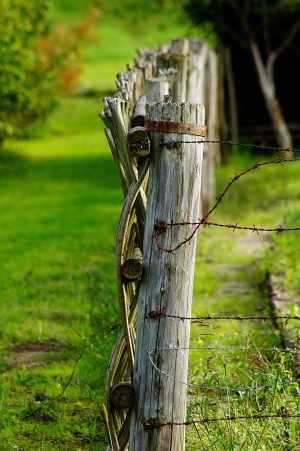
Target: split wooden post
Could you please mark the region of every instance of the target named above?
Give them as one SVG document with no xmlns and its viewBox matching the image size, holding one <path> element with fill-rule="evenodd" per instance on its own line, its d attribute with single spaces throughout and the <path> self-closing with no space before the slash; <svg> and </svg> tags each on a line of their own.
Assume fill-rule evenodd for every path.
<svg viewBox="0 0 300 451">
<path fill-rule="evenodd" d="M 205 100 L 205 84 L 207 75 L 206 71 L 206 67 L 208 51 L 208 46 L 206 42 L 198 39 L 189 39 L 189 54 L 187 58 L 188 62 L 188 68 L 186 102 L 200 103 L 204 104 Z"/>
<path fill-rule="evenodd" d="M 187 73 L 187 59 L 185 55 L 170 53 L 163 54 L 159 54 L 157 57 L 157 71 L 162 70 L 174 69 L 177 73 L 177 77 L 175 82 L 172 88 L 171 95 L 174 102 L 181 103 L 186 101 L 186 95 Z"/>
<path fill-rule="evenodd" d="M 135 362 L 133 377 L 134 397 L 131 425 L 130 451 L 183 451 L 185 446 L 185 426 L 171 423 L 185 423 L 188 362 L 188 352 L 190 333 L 190 322 L 164 316 L 163 311 L 167 314 L 182 317 L 190 317 L 191 310 L 196 242 L 196 237 L 173 253 L 162 252 L 157 246 L 154 237 L 154 225 L 157 220 L 172 222 L 186 221 L 191 222 L 198 220 L 203 144 L 193 144 L 183 143 L 173 147 L 160 145 L 165 142 L 178 141 L 199 141 L 200 137 L 189 133 L 161 132 L 150 131 L 151 157 L 144 244 L 143 262 L 144 266 L 139 295 L 137 335 Z M 169 122 L 177 122 L 188 129 L 188 124 L 204 126 L 204 109 L 203 105 L 189 104 L 154 103 L 147 106 L 146 128 L 151 129 L 155 128 L 155 121 L 164 121 L 167 130 L 173 129 Z M 168 229 L 158 237 L 164 247 L 171 248 L 182 242 L 194 229 L 190 226 L 181 226 Z M 149 311 L 159 313 L 149 315 Z"/>
<path fill-rule="evenodd" d="M 207 57 L 207 66 L 206 70 L 207 74 L 206 79 L 205 105 L 206 109 L 206 120 L 208 131 L 206 139 L 208 140 L 219 140 L 219 136 L 218 132 L 219 128 L 219 123 L 217 103 L 217 88 L 218 84 L 217 75 L 217 65 L 218 63 L 215 51 L 209 50 Z M 215 194 L 215 169 L 216 163 L 219 159 L 219 145 L 215 143 L 206 143 L 204 148 L 203 165 L 203 174 L 205 174 L 205 181 L 202 185 L 201 195 L 202 211 L 203 216 L 206 215 L 212 206 Z"/>
<path fill-rule="evenodd" d="M 229 47 L 225 47 L 224 51 L 225 55 L 225 69 L 227 77 L 228 90 L 229 108 L 229 115 L 230 131 L 231 135 L 230 138 L 234 142 L 238 142 L 238 122 L 237 105 L 235 89 L 233 70 L 232 62 L 231 57 L 231 51 Z"/>
<path fill-rule="evenodd" d="M 146 96 L 147 101 L 148 103 L 159 102 L 163 100 L 164 96 L 169 94 L 169 82 L 164 78 L 150 78 L 145 80 Z"/>
</svg>

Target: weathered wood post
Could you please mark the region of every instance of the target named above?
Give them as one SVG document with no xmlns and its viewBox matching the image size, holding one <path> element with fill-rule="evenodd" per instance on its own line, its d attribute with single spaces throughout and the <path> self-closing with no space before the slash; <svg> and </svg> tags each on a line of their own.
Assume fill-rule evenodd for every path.
<svg viewBox="0 0 300 451">
<path fill-rule="evenodd" d="M 205 96 L 206 120 L 208 131 L 207 136 L 207 140 L 219 140 L 219 122 L 217 104 L 217 88 L 218 84 L 217 75 L 217 58 L 215 52 L 209 49 L 207 57 Z M 216 162 L 220 160 L 219 153 L 219 145 L 210 143 L 206 143 L 204 148 L 203 165 L 203 174 L 205 174 L 205 183 L 202 184 L 202 192 L 201 196 L 202 204 L 202 212 L 203 216 L 207 214 L 211 207 L 215 196 L 215 170 Z"/>
<path fill-rule="evenodd" d="M 199 103 L 204 104 L 205 98 L 205 84 L 207 76 L 206 66 L 208 51 L 208 46 L 206 42 L 198 39 L 190 39 L 189 44 L 188 67 L 188 73 L 186 101 L 192 103 Z"/>
<path fill-rule="evenodd" d="M 187 61 L 185 55 L 180 55 L 169 53 L 158 55 L 158 69 L 168 69 L 173 68 L 177 73 L 177 77 L 173 86 L 171 93 L 174 102 L 182 103 L 186 101 L 186 88 L 187 66 Z"/>
<path fill-rule="evenodd" d="M 229 108 L 229 117 L 230 131 L 231 135 L 230 138 L 234 142 L 238 142 L 238 120 L 237 105 L 235 88 L 233 70 L 231 55 L 231 51 L 229 47 L 225 47 L 224 51 L 225 55 L 225 69 L 227 77 L 228 92 Z"/>
<path fill-rule="evenodd" d="M 163 316 L 160 312 L 182 317 L 190 317 L 192 296 L 196 242 L 195 238 L 171 254 L 159 250 L 154 239 L 154 225 L 157 220 L 172 222 L 186 221 L 190 222 L 198 220 L 203 145 L 183 143 L 175 146 L 165 146 L 161 143 L 176 141 L 199 141 L 204 134 L 204 109 L 203 105 L 189 104 L 155 103 L 147 105 L 146 127 L 150 130 L 151 158 L 144 242 L 143 262 L 144 266 L 139 296 L 137 336 L 134 371 L 133 376 L 134 399 L 131 423 L 130 451 L 183 451 L 185 446 L 185 426 L 172 423 L 185 423 L 186 407 L 186 386 L 188 367 L 188 348 L 190 335 L 190 322 Z M 193 230 L 189 227 L 171 227 L 158 237 L 165 248 L 172 248 L 184 240 Z M 159 371 L 151 363 L 149 353 Z M 148 315 L 150 311 L 159 313 L 157 315 Z M 165 130 L 161 132 L 154 131 L 158 129 Z"/>
</svg>

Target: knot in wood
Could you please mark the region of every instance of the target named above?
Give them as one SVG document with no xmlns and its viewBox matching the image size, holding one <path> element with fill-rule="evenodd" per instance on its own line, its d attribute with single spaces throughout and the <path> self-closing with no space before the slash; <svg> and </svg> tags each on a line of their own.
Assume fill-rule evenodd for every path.
<svg viewBox="0 0 300 451">
<path fill-rule="evenodd" d="M 127 146 L 130 154 L 134 156 L 143 157 L 149 155 L 150 151 L 150 144 L 148 132 L 146 128 L 139 126 L 132 128 L 128 133 L 127 138 Z"/>
</svg>

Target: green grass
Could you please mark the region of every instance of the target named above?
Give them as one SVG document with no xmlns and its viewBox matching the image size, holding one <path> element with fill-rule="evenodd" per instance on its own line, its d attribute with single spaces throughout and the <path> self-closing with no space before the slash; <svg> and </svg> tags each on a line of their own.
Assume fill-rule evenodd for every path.
<svg viewBox="0 0 300 451">
<path fill-rule="evenodd" d="M 0 155 L 1 167 L 1 203 L 0 208 L 1 224 L 0 237 L 2 245 L 0 258 L 1 266 L 0 298 L 2 314 L 0 320 L 1 345 L 0 372 L 2 366 L 0 416 L 3 420 L 0 435 L 2 449 L 10 449 L 13 443 L 23 450 L 70 450 L 75 445 L 84 449 L 103 449 L 104 432 L 103 423 L 99 416 L 104 391 L 106 367 L 115 335 L 108 337 L 104 334 L 118 318 L 114 263 L 114 235 L 122 200 L 118 178 L 106 145 L 101 123 L 97 115 L 99 104 L 96 100 L 75 99 L 65 103 L 44 128 L 43 133 L 32 140 L 6 143 Z M 62 397 L 55 398 L 62 392 L 72 373 L 76 360 L 84 349 L 84 353 L 76 367 L 76 375 Z M 40 343 L 40 349 L 32 351 L 32 343 Z"/>
<path fill-rule="evenodd" d="M 136 50 L 139 48 L 153 48 L 161 44 L 167 44 L 175 37 L 186 37 L 190 35 L 186 24 L 170 23 L 172 25 L 164 24 L 162 18 L 155 18 L 149 22 L 129 26 L 119 19 L 106 21 L 104 17 L 104 21 L 99 20 L 99 28 L 95 31 L 96 43 L 86 50 L 84 61 L 84 68 L 80 80 L 84 86 L 97 88 L 101 92 L 107 90 L 111 92 L 115 90 L 115 84 L 114 82 L 116 73 L 127 71 L 126 67 L 127 63 L 134 64 L 134 58 L 138 56 Z M 113 41 L 114 45 L 110 45 Z"/>
<path fill-rule="evenodd" d="M 297 450 L 300 434 L 299 418 L 284 420 L 280 419 L 224 421 L 201 424 L 196 421 L 205 418 L 222 418 L 228 416 L 251 416 L 259 414 L 277 414 L 284 405 L 290 414 L 299 413 L 299 385 L 293 382 L 284 391 L 280 385 L 282 380 L 294 379 L 300 370 L 291 357 L 281 353 L 229 351 L 205 351 L 198 349 L 203 346 L 228 347 L 282 347 L 279 330 L 274 328 L 270 321 L 223 321 L 203 321 L 192 326 L 191 345 L 197 349 L 190 351 L 190 383 L 210 387 L 229 387 L 235 390 L 218 392 L 190 387 L 189 392 L 187 419 L 193 423 L 187 430 L 187 449 L 219 450 Z M 272 234 L 272 245 L 261 258 L 241 253 L 238 246 L 239 237 L 246 232 L 236 230 L 233 235 L 232 230 L 209 227 L 205 229 L 199 240 L 196 260 L 193 311 L 193 316 L 257 316 L 271 314 L 268 295 L 263 285 L 267 274 L 286 271 L 286 289 L 296 289 L 298 277 L 296 263 L 299 259 L 299 248 L 297 242 L 297 232 Z M 234 184 L 211 217 L 213 221 L 238 225 L 276 228 L 280 224 L 296 228 L 299 221 L 296 206 L 300 197 L 300 188 L 297 178 L 299 162 L 289 162 L 284 167 L 277 165 L 262 166 L 260 170 L 248 174 Z M 274 155 L 255 155 L 241 150 L 233 156 L 228 164 L 217 171 L 217 193 L 222 193 L 232 177 L 244 171 L 256 163 L 273 159 Z M 222 283 L 231 278 L 234 283 L 246 283 L 251 286 L 248 293 L 217 294 Z M 225 268 L 229 264 L 249 268 L 251 272 L 223 273 L 216 270 L 219 264 Z M 241 399 L 236 392 L 239 387 L 270 384 L 270 389 L 245 391 Z M 289 326 L 298 330 L 299 321 L 290 321 Z M 296 306 L 291 305 L 291 314 L 295 315 L 298 311 Z M 294 293 L 295 305 L 298 298 Z"/>
</svg>

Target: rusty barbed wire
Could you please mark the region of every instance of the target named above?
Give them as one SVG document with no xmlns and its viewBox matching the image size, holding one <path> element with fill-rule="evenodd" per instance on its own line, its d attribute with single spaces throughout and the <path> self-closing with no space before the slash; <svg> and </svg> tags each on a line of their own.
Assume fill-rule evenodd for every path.
<svg viewBox="0 0 300 451">
<path fill-rule="evenodd" d="M 288 418 L 300 418 L 300 413 L 295 414 L 291 414 L 287 412 L 283 409 L 283 411 L 275 414 L 264 415 L 260 414 L 251 415 L 235 416 L 235 415 L 227 417 L 213 418 L 209 418 L 197 419 L 181 423 L 173 422 L 143 422 L 144 427 L 146 431 L 151 432 L 152 429 L 157 429 L 161 428 L 165 426 L 173 426 L 171 425 L 180 426 L 188 426 L 196 424 L 203 424 L 211 422 L 226 421 L 235 421 L 245 419 L 249 419 L 258 420 L 265 419 Z"/>
<path fill-rule="evenodd" d="M 298 153 L 300 152 L 300 149 L 285 148 L 281 148 L 268 146 L 261 146 L 253 144 L 240 143 L 236 143 L 231 140 L 226 141 L 214 140 L 208 140 L 202 139 L 204 140 L 194 141 L 179 141 L 181 140 L 174 141 L 164 142 L 159 145 L 159 147 L 164 147 L 165 145 L 168 149 L 181 147 L 179 146 L 182 144 L 187 144 L 185 143 L 194 144 L 213 143 L 225 145 L 244 147 L 250 148 L 254 148 L 259 150 L 281 151 L 285 153 L 295 152 Z"/>
<path fill-rule="evenodd" d="M 273 315 L 251 316 L 246 317 L 234 316 L 215 316 L 207 315 L 209 316 L 191 317 L 185 317 L 185 316 L 166 314 L 166 307 L 164 307 L 159 311 L 148 311 L 148 317 L 154 319 L 158 319 L 164 317 L 182 320 L 182 321 L 187 320 L 191 321 L 224 320 L 235 320 L 239 321 L 248 320 L 260 320 L 264 321 L 271 320 L 271 321 L 279 319 L 285 319 L 286 323 L 290 320 L 300 320 L 300 316 L 277 316 Z"/>
<path fill-rule="evenodd" d="M 163 252 L 172 253 L 188 242 L 192 240 L 197 231 L 201 226 L 205 227 L 216 226 L 235 230 L 251 230 L 253 234 L 256 232 L 259 236 L 259 232 L 275 232 L 278 234 L 287 231 L 296 231 L 300 230 L 300 227 L 290 228 L 284 228 L 281 224 L 276 228 L 267 228 L 257 227 L 253 223 L 253 227 L 243 226 L 239 226 L 238 223 L 234 224 L 223 224 L 207 221 L 207 219 L 220 203 L 223 203 L 224 198 L 230 187 L 244 175 L 252 171 L 254 172 L 262 166 L 272 164 L 280 164 L 284 167 L 283 162 L 291 162 L 300 161 L 300 158 L 288 159 L 275 157 L 277 158 L 266 162 L 253 164 L 250 168 L 234 176 L 228 184 L 224 191 L 216 197 L 217 202 L 215 204 L 203 218 L 193 222 L 183 221 L 175 223 L 162 220 L 157 220 L 154 226 L 154 233 L 153 238 L 155 239 L 157 247 Z M 159 241 L 159 237 L 171 227 L 176 226 L 185 226 L 187 225 L 196 226 L 192 233 L 180 243 L 178 245 L 171 249 L 164 248 Z M 176 143 L 183 143 L 183 141 L 173 141 L 169 143 L 163 143 L 163 145 L 172 144 L 172 147 Z M 230 142 L 231 145 L 238 145 L 239 144 Z M 203 143 L 204 141 L 197 141 L 196 143 Z M 204 142 L 220 142 L 218 141 L 206 141 Z M 264 149 L 266 147 L 260 146 L 256 146 Z M 273 148 L 277 150 L 285 150 L 278 148 Z M 292 149 L 284 149 L 287 151 L 292 151 Z"/>
<path fill-rule="evenodd" d="M 205 227 L 215 226 L 228 228 L 234 230 L 250 230 L 254 233 L 265 232 L 275 232 L 278 234 L 285 231 L 295 231 L 300 230 L 300 228 L 284 228 L 281 224 L 276 228 L 267 228 L 257 227 L 253 223 L 253 227 L 239 226 L 238 223 L 234 224 L 221 224 L 212 222 L 207 220 L 210 215 L 224 199 L 224 197 L 232 184 L 239 180 L 242 176 L 253 170 L 253 173 L 263 165 L 274 164 L 282 164 L 288 162 L 300 161 L 300 158 L 289 159 L 277 158 L 270 161 L 252 165 L 252 167 L 241 173 L 234 176 L 229 183 L 223 193 L 216 198 L 217 202 L 205 216 L 197 222 L 192 222 L 182 221 L 178 223 L 169 223 L 163 220 L 157 220 L 154 226 L 154 238 L 159 249 L 165 252 L 171 253 L 191 240 L 201 226 Z M 284 418 L 300 418 L 300 413 L 292 414 L 287 412 L 285 408 L 275 414 L 261 415 L 263 414 L 234 416 L 215 418 L 207 418 L 197 419 L 180 423 L 173 422 L 145 421 L 143 423 L 145 430 L 151 433 L 152 429 L 158 429 L 165 426 L 169 426 L 178 425 L 187 426 L 195 424 L 203 424 L 211 422 L 228 421 L 234 421 L 246 419 L 257 420 Z M 300 383 L 300 376 L 298 375 L 295 379 L 269 384 L 234 388 L 230 387 L 211 387 L 187 383 L 176 379 L 160 369 L 153 361 L 152 356 L 154 353 L 165 350 L 170 351 L 182 349 L 192 349 L 190 348 L 167 348 L 148 351 L 148 355 L 152 365 L 156 371 L 178 383 L 184 384 L 189 387 L 212 391 L 227 391 L 243 392 L 247 390 L 254 390 L 269 389 L 276 386 L 284 387 L 293 383 Z M 269 315 L 244 317 L 236 316 L 220 316 L 186 317 L 167 314 L 165 306 L 159 311 L 148 311 L 148 317 L 154 319 L 165 318 L 167 317 L 181 320 L 198 321 L 221 320 L 235 320 L 239 321 L 248 320 L 259 320 L 264 321 L 281 319 L 286 320 L 286 324 L 290 319 L 299 320 L 300 316 L 281 316 Z M 159 243 L 159 237 L 171 227 L 189 225 L 196 226 L 195 229 L 188 238 L 172 249 L 166 249 Z M 236 143 L 232 142 L 231 140 L 227 142 L 207 140 L 195 141 L 200 144 L 205 143 L 215 143 L 227 145 L 233 145 L 254 148 L 261 150 L 274 150 L 286 152 L 300 152 L 300 150 L 285 148 L 279 148 Z M 255 351 L 291 352 L 297 353 L 299 349 L 255 348 L 230 348 L 204 347 L 196 349 L 207 350 L 219 350 L 224 351 L 228 350 Z M 177 148 L 184 143 L 196 143 L 192 141 L 173 141 L 162 143 L 159 147 Z"/>
</svg>

